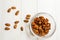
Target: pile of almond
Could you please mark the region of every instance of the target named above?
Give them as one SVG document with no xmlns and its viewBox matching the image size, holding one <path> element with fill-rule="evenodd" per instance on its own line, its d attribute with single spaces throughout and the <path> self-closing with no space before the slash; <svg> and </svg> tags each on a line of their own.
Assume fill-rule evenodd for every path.
<svg viewBox="0 0 60 40">
<path fill-rule="evenodd" d="M 32 24 L 32 29 L 34 33 L 40 36 L 44 36 L 49 33 L 49 31 L 51 28 L 51 23 L 48 22 L 50 21 L 46 18 L 43 17 L 45 16 L 42 16 L 34 18 L 34 21 L 33 19 L 31 26 Z"/>
<path fill-rule="evenodd" d="M 28 23 L 31 15 L 29 14 L 27 14 L 26 17 L 27 18 L 23 21 L 26 23 Z M 12 11 L 10 10 L 15 10 L 16 8 L 17 7 L 13 6 L 9 8 L 8 8 L 7 12 L 10 13 Z M 5 27 L 6 25 L 5 30 L 10 30 L 10 27 L 8 27 L 12 25 L 10 23 L 6 23 L 5 25 Z M 19 21 L 15 21 L 14 24 L 13 28 L 16 29 L 18 25 Z M 15 17 L 16 16 L 19 14 L 19 10 L 18 9 L 15 13 Z M 23 26 L 20 27 L 21 31 L 23 31 Z"/>
</svg>

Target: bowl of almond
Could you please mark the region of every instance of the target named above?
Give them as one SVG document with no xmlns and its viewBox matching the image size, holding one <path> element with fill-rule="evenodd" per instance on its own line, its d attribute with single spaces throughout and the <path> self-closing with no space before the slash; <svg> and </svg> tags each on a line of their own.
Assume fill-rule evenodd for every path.
<svg viewBox="0 0 60 40">
<path fill-rule="evenodd" d="M 30 29 L 31 33 L 35 36 L 33 37 L 42 38 L 46 38 L 50 37 L 55 33 L 56 27 L 56 23 L 53 17 L 49 14 L 44 12 L 39 12 L 41 13 L 38 13 L 34 16 L 33 16 L 30 22 Z"/>
</svg>

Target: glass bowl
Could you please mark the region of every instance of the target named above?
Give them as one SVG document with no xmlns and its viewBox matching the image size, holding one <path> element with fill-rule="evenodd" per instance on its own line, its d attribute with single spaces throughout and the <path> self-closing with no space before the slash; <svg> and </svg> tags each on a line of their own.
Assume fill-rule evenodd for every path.
<svg viewBox="0 0 60 40">
<path fill-rule="evenodd" d="M 30 30 L 30 31 L 34 36 L 34 37 L 38 38 L 43 39 L 50 37 L 53 35 L 56 29 L 56 23 L 53 17 L 49 14 L 44 12 L 39 12 L 41 13 L 38 13 L 32 17 L 30 23 L 30 28 L 29 26 Z M 51 22 L 51 29 L 50 29 L 48 34 L 44 36 L 39 36 L 34 33 L 32 29 L 31 24 L 34 19 L 35 18 L 40 16 L 44 16 L 44 18 L 48 18 L 49 22 L 50 24 Z"/>
</svg>

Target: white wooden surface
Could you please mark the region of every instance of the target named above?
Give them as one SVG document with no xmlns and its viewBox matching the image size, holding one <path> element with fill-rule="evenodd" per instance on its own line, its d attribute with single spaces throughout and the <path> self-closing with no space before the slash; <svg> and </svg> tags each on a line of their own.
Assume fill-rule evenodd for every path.
<svg viewBox="0 0 60 40">
<path fill-rule="evenodd" d="M 0 0 L 0 40 L 30 40 L 26 33 L 25 29 L 26 25 L 23 21 L 25 18 L 26 14 L 31 14 L 31 17 L 33 17 L 36 13 L 41 12 L 46 12 L 51 14 L 54 18 L 56 22 L 57 26 L 56 25 L 56 30 L 55 34 L 51 37 L 45 40 L 60 40 L 60 34 L 59 36 L 60 32 L 60 17 L 59 19 L 60 15 L 60 0 Z M 11 24 L 11 28 L 10 26 L 11 30 L 10 31 L 6 31 L 4 30 L 5 26 L 3 25 L 7 22 Z M 14 22 L 15 20 L 19 20 L 21 22 L 18 24 L 18 28 L 17 29 L 13 29 Z M 9 13 L 7 13 L 7 9 L 12 6 L 16 6 L 17 9 L 13 11 L 13 10 Z M 14 14 L 17 10 L 20 10 L 20 14 L 16 17 Z M 20 27 L 23 26 L 24 26 L 24 31 L 22 32 L 20 31 Z"/>
</svg>

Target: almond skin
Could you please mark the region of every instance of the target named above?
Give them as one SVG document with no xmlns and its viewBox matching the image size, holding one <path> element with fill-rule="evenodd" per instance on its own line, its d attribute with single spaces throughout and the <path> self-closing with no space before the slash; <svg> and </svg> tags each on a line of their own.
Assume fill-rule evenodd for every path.
<svg viewBox="0 0 60 40">
<path fill-rule="evenodd" d="M 26 17 L 26 19 L 30 19 L 30 17 Z"/>
</svg>

